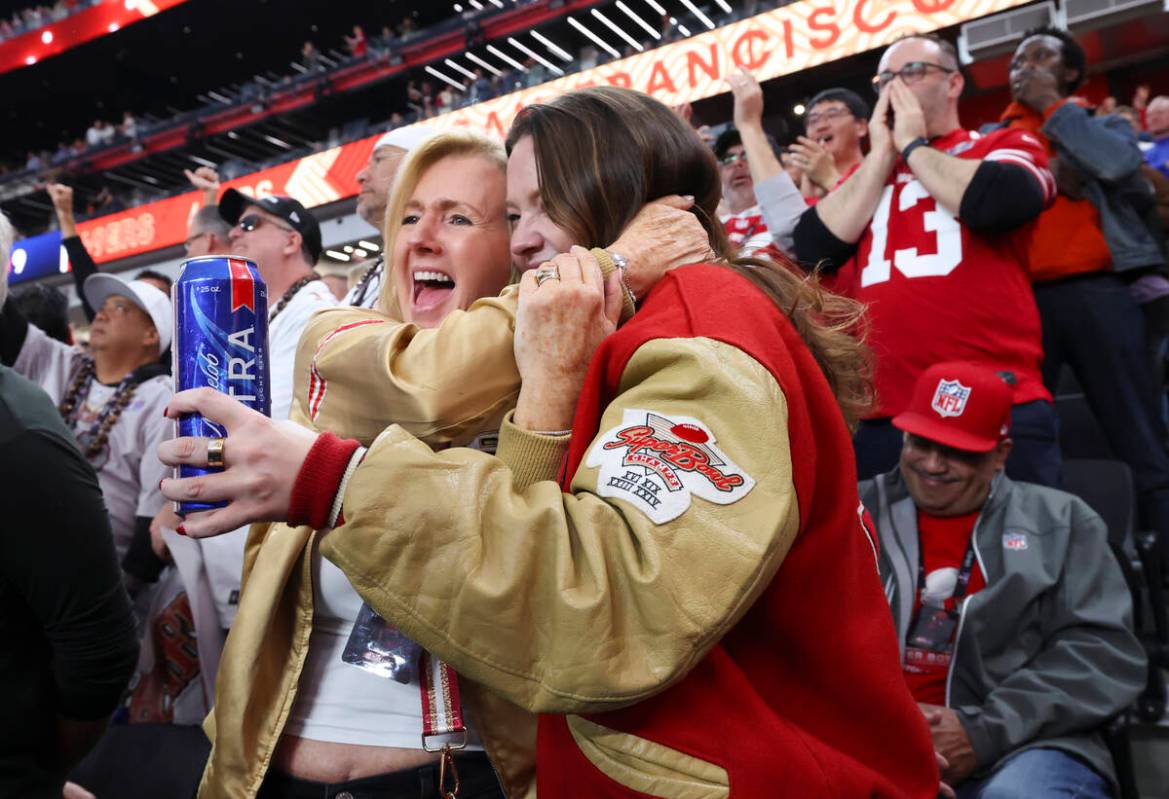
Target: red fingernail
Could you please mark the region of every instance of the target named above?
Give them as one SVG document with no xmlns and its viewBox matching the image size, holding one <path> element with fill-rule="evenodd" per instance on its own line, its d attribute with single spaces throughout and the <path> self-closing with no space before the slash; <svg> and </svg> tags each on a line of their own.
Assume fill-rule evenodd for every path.
<svg viewBox="0 0 1169 799">
<path fill-rule="evenodd" d="M 168 409 L 164 408 L 163 413 L 164 418 L 168 418 L 167 410 Z"/>
<path fill-rule="evenodd" d="M 160 480 L 159 485 L 159 491 L 162 488 L 164 480 Z"/>
<path fill-rule="evenodd" d="M 186 536 L 187 534 L 184 526 L 185 525 L 181 524 L 176 528 L 176 532 L 181 535 Z"/>
</svg>

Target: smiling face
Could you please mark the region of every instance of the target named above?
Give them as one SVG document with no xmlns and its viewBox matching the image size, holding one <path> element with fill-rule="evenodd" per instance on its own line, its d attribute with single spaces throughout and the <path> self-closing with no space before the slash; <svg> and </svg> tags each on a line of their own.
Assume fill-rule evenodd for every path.
<svg viewBox="0 0 1169 799">
<path fill-rule="evenodd" d="M 818 103 L 809 110 L 806 119 L 806 130 L 808 137 L 818 141 L 832 156 L 835 161 L 849 160 L 859 155 L 861 139 L 867 134 L 867 121 L 855 117 L 844 102 L 837 100 L 825 100 Z"/>
<path fill-rule="evenodd" d="M 521 272 L 534 268 L 571 248 L 575 242 L 571 233 L 551 220 L 544 207 L 539 188 L 538 168 L 532 136 L 525 136 L 516 143 L 508 160 L 507 177 L 507 214 L 511 227 L 511 250 L 514 266 Z"/>
<path fill-rule="evenodd" d="M 756 199 L 753 181 L 743 145 L 736 144 L 729 147 L 720 161 L 720 172 L 723 190 L 723 196 L 732 213 L 738 213 L 755 205 Z"/>
<path fill-rule="evenodd" d="M 978 453 L 959 450 L 922 437 L 906 433 L 900 459 L 900 470 L 910 494 L 919 509 L 933 516 L 944 517 L 963 515 L 979 509 L 987 500 L 993 478 L 1003 467 L 1012 447 L 1011 439 L 1004 439 L 989 453 Z"/>
<path fill-rule="evenodd" d="M 478 298 L 497 295 L 510 278 L 508 227 L 505 212 L 505 176 L 499 165 L 479 156 L 450 156 L 439 161 L 425 171 L 411 193 L 394 240 L 392 272 L 403 318 L 421 327 L 435 327 L 452 311 L 469 307 Z"/>
</svg>

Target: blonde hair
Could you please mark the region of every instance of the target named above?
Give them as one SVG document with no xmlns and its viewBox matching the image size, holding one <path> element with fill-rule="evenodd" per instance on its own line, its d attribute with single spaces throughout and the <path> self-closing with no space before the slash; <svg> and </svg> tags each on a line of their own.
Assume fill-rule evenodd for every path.
<svg viewBox="0 0 1169 799">
<path fill-rule="evenodd" d="M 458 157 L 479 157 L 498 166 L 501 172 L 506 174 L 507 157 L 502 143 L 485 136 L 467 131 L 452 131 L 438 134 L 410 151 L 399 170 L 391 188 L 383 224 L 383 235 L 386 271 L 382 279 L 379 300 L 381 308 L 397 315 L 400 311 L 390 272 L 396 239 L 400 231 L 405 210 L 419 182 L 428 170 L 444 159 Z"/>
</svg>

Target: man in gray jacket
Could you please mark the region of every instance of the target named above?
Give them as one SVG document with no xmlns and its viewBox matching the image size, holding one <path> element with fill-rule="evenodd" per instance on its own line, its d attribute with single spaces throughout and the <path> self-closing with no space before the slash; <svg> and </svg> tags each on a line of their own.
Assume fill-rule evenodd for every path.
<svg viewBox="0 0 1169 799">
<path fill-rule="evenodd" d="M 1116 788 L 1112 762 L 1097 730 L 1133 701 L 1145 683 L 1145 655 L 1133 632 L 1130 594 L 1108 544 L 1107 530 L 1101 518 L 1076 496 L 1036 485 L 1012 482 L 1001 472 L 1012 445 L 1009 435 L 1011 388 L 988 366 L 952 362 L 931 367 L 917 381 L 911 406 L 892 421 L 906 435 L 898 469 L 861 484 L 861 498 L 875 523 L 880 541 L 880 569 L 900 640 L 906 682 L 930 724 L 936 749 L 948 762 L 942 777 L 957 789 L 958 798 L 1071 795 L 1070 785 L 1083 797 L 1108 797 Z"/>
</svg>

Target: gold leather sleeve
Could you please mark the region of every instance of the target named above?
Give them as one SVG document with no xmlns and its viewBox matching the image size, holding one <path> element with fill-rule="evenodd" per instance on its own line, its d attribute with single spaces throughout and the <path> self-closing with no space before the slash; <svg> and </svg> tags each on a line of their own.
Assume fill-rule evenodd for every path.
<svg viewBox="0 0 1169 799">
<path fill-rule="evenodd" d="M 453 311 L 438 328 L 423 329 L 377 310 L 353 308 L 328 309 L 313 316 L 302 335 L 296 358 L 295 397 L 291 417 L 299 423 L 369 444 L 390 425 L 395 423 L 434 447 L 463 443 L 516 403 L 520 382 L 512 351 L 518 287 L 508 286 L 500 296 L 478 300 L 465 311 Z"/>
<path fill-rule="evenodd" d="M 751 606 L 776 573 L 798 530 L 798 510 L 792 475 L 785 397 L 772 374 L 742 351 L 709 339 L 663 339 L 644 344 L 626 366 L 618 395 L 604 412 L 599 434 L 565 494 L 554 481 L 536 481 L 520 491 L 511 468 L 502 459 L 460 447 L 435 453 L 400 427 L 391 427 L 375 442 L 348 485 L 344 499 L 345 524 L 325 535 L 321 552 L 345 571 L 362 597 L 415 640 L 464 674 L 530 711 L 563 713 L 608 710 L 638 701 L 681 679 Z M 711 432 L 725 468 L 735 467 L 752 485 L 715 502 L 694 494 L 681 514 L 657 524 L 637 502 L 603 494 L 622 451 L 604 448 L 630 420 L 647 412 L 660 420 L 695 419 Z"/>
</svg>

